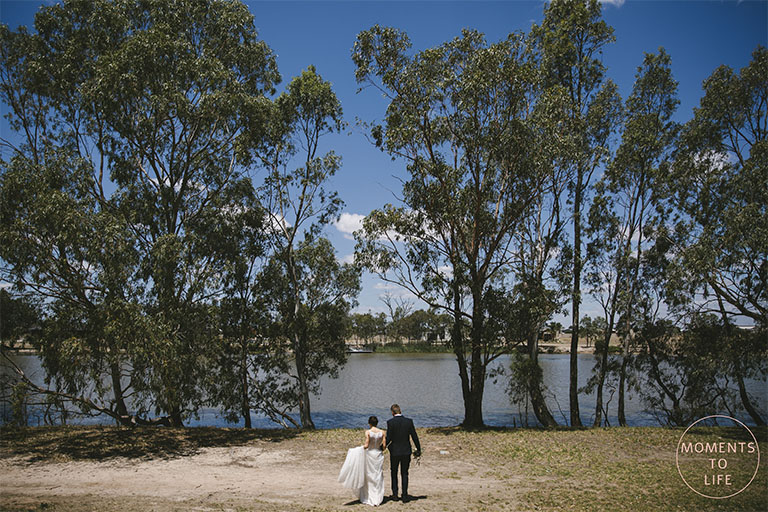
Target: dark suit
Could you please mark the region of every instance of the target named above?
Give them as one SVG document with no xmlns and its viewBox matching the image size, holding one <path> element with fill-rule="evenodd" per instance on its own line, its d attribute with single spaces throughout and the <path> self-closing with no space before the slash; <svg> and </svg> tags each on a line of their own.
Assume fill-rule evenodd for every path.
<svg viewBox="0 0 768 512">
<path fill-rule="evenodd" d="M 402 496 L 408 495 L 408 473 L 412 450 L 410 440 L 412 439 L 418 451 L 422 449 L 412 420 L 401 415 L 397 415 L 387 421 L 387 429 L 386 438 L 390 453 L 392 494 L 396 496 L 398 493 L 398 482 L 397 477 L 398 467 L 400 468 L 402 487 Z"/>
</svg>

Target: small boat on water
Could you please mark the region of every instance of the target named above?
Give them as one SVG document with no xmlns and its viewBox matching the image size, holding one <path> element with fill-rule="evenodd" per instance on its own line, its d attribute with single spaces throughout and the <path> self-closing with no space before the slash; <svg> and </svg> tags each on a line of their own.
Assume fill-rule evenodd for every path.
<svg viewBox="0 0 768 512">
<path fill-rule="evenodd" d="M 350 346 L 351 347 L 347 347 L 347 352 L 350 353 L 373 353 L 373 350 L 369 348 L 358 347 L 354 347 Z"/>
</svg>

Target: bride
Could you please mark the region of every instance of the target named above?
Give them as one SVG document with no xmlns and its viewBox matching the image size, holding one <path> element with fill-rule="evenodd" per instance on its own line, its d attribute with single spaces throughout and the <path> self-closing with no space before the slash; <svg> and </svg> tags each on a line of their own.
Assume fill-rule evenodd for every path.
<svg viewBox="0 0 768 512">
<path fill-rule="evenodd" d="M 365 445 L 348 450 L 347 456 L 339 475 L 338 480 L 345 487 L 355 490 L 359 494 L 360 503 L 376 506 L 382 503 L 384 494 L 384 482 L 382 469 L 384 458 L 383 451 L 386 446 L 386 432 L 377 428 L 378 420 L 375 415 L 368 419 L 369 429 L 365 431 Z"/>
</svg>

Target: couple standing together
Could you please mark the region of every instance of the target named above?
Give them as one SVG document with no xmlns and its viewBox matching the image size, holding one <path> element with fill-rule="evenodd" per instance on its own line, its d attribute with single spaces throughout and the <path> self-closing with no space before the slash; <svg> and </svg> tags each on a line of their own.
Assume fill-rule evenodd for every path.
<svg viewBox="0 0 768 512">
<path fill-rule="evenodd" d="M 403 416 L 398 405 L 394 403 L 390 409 L 393 417 L 387 421 L 387 431 L 377 428 L 378 420 L 374 415 L 369 418 L 369 428 L 365 433 L 365 444 L 349 450 L 338 479 L 344 486 L 356 490 L 362 503 L 375 506 L 382 503 L 384 495 L 384 483 L 383 472 L 384 450 L 389 449 L 390 453 L 392 500 L 398 500 L 398 471 L 402 485 L 402 499 L 405 503 L 411 499 L 408 493 L 408 475 L 411 458 L 411 438 L 416 448 L 416 456 L 420 456 L 421 446 L 412 420 Z"/>
</svg>

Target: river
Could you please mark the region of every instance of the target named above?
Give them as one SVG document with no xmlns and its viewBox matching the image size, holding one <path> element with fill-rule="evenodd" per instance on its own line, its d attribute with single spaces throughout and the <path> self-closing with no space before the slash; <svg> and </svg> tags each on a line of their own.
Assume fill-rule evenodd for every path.
<svg viewBox="0 0 768 512">
<path fill-rule="evenodd" d="M 420 427 L 457 425 L 463 420 L 463 405 L 457 364 L 452 354 L 372 354 L 350 354 L 349 360 L 336 379 L 324 378 L 321 382 L 321 394 L 312 399 L 312 418 L 318 428 L 351 428 L 364 427 L 370 415 L 377 415 L 381 421 L 389 417 L 389 405 L 399 403 L 405 415 L 412 417 Z M 568 354 L 541 354 L 539 358 L 548 392 L 548 404 L 554 416 L 561 424 L 565 424 L 568 411 L 569 358 Z M 525 412 L 511 404 L 507 391 L 507 377 L 487 380 L 484 396 L 483 408 L 485 424 L 492 426 L 518 426 L 526 424 Z M 660 423 L 651 412 L 645 410 L 637 394 L 629 393 L 626 405 L 627 422 L 634 426 L 654 426 Z M 235 424 L 227 423 L 216 408 L 204 408 L 199 413 L 199 418 L 192 418 L 186 423 L 190 426 L 243 426 L 242 420 Z M 45 374 L 36 355 L 18 355 L 13 358 L 35 382 L 42 382 Z M 581 394 L 580 399 L 581 422 L 590 426 L 594 417 L 594 395 Z M 595 355 L 579 354 L 579 385 L 584 386 L 594 366 Z M 764 414 L 768 408 L 765 381 L 749 383 L 750 392 L 759 398 L 758 409 Z M 253 427 L 274 428 L 275 424 L 265 417 L 253 414 Z M 111 424 L 112 420 L 107 417 L 75 419 L 72 423 Z M 616 408 L 617 397 L 615 395 L 608 406 L 610 425 L 617 425 Z M 494 362 L 493 367 L 509 367 L 509 357 L 503 356 Z M 30 424 L 34 425 L 43 421 L 33 412 L 30 416 Z M 537 422 L 530 411 L 526 422 L 532 426 Z M 749 424 L 753 423 L 743 412 L 739 419 Z M 2 417 L 6 417 L 8 410 L 1 410 Z"/>
</svg>

